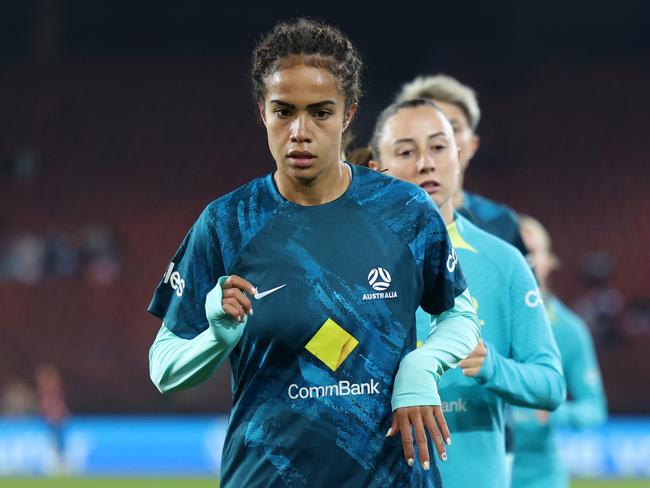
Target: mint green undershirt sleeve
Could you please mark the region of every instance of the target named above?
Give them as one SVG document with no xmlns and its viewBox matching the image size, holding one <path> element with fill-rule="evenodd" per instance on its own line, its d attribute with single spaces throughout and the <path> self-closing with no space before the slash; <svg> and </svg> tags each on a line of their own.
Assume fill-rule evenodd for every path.
<svg viewBox="0 0 650 488">
<path fill-rule="evenodd" d="M 437 316 L 432 316 L 430 333 L 423 345 L 407 354 L 402 360 L 395 378 L 392 396 L 392 409 L 414 406 L 430 405 L 435 406 L 441 405 L 437 384 L 440 377 L 447 369 L 456 367 L 457 363 L 468 355 L 477 346 L 480 335 L 479 322 L 471 302 L 470 292 L 466 289 L 463 293 L 457 296 L 453 307 Z"/>
<path fill-rule="evenodd" d="M 569 341 L 568 348 L 562 350 L 564 367 L 568 390 L 572 399 L 564 403 L 551 415 L 550 420 L 553 425 L 577 428 L 584 428 L 593 426 L 603 423 L 607 416 L 607 411 L 605 395 L 597 360 L 592 341 L 586 326 L 582 323 L 572 323 L 563 339 Z"/>
<path fill-rule="evenodd" d="M 192 387 L 206 380 L 219 365 L 226 359 L 241 337 L 246 323 L 246 316 L 242 322 L 236 321 L 224 312 L 221 305 L 222 299 L 221 283 L 229 277 L 219 278 L 217 285 L 207 294 L 205 304 L 206 316 L 209 325 L 207 329 L 192 339 L 185 339 L 177 336 L 165 327 L 164 322 L 155 339 L 150 349 L 149 356 L 150 376 L 153 382 L 162 393 Z"/>
</svg>

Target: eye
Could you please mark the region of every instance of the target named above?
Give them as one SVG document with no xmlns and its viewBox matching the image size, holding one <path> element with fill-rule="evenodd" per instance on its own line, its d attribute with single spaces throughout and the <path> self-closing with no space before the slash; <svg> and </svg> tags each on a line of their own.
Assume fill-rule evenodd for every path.
<svg viewBox="0 0 650 488">
<path fill-rule="evenodd" d="M 331 112 L 327 110 L 316 110 L 313 115 L 316 119 L 323 120 L 327 118 L 331 115 Z"/>
<path fill-rule="evenodd" d="M 274 112 L 279 118 L 285 118 L 289 116 L 290 115 L 290 111 L 286 108 L 277 108 L 279 109 L 275 109 Z"/>
<path fill-rule="evenodd" d="M 442 144 L 439 143 L 432 146 L 432 150 L 437 153 L 443 152 L 447 147 L 446 145 Z"/>
<path fill-rule="evenodd" d="M 407 158 L 411 156 L 414 152 L 412 149 L 407 149 L 399 151 L 398 151 L 397 155 L 401 158 Z"/>
</svg>

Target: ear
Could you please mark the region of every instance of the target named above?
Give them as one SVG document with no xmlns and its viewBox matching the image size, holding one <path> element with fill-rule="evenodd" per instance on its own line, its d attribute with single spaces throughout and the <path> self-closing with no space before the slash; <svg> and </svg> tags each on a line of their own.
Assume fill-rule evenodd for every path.
<svg viewBox="0 0 650 488">
<path fill-rule="evenodd" d="M 470 154 L 468 159 L 472 159 L 478 150 L 480 146 L 480 136 L 477 134 L 473 134 L 472 137 L 470 144 L 470 148 L 471 154 Z"/>
<path fill-rule="evenodd" d="M 358 109 L 358 104 L 354 103 L 347 109 L 344 115 L 343 132 L 345 132 L 353 119 Z"/>
<path fill-rule="evenodd" d="M 371 159 L 368 163 L 368 168 L 369 168 L 375 171 L 379 171 L 381 167 L 379 163 L 373 159 Z"/>
<path fill-rule="evenodd" d="M 265 107 L 264 103 L 260 102 L 258 102 L 258 110 L 263 123 L 265 126 L 266 128 L 266 120 Z"/>
</svg>

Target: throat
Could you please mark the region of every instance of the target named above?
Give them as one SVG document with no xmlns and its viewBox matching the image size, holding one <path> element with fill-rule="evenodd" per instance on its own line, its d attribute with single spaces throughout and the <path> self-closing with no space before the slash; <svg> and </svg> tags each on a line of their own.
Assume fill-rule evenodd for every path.
<svg viewBox="0 0 650 488">
<path fill-rule="evenodd" d="M 341 162 L 331 171 L 322 173 L 313 178 L 307 179 L 297 178 L 278 172 L 274 173 L 274 179 L 280 192 L 283 197 L 297 204 L 305 206 L 313 206 L 325 204 L 337 199 L 345 193 L 351 184 L 352 176 L 351 168 L 345 163 Z"/>
</svg>

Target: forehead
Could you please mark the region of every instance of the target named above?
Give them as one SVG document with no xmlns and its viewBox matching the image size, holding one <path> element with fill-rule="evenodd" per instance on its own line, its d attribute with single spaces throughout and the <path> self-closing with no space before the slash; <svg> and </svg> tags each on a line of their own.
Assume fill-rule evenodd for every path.
<svg viewBox="0 0 650 488">
<path fill-rule="evenodd" d="M 449 123 L 441 113 L 433 107 L 429 106 L 420 106 L 413 108 L 403 108 L 387 120 L 384 132 L 384 141 L 391 143 L 395 140 L 402 139 L 420 139 L 427 138 L 434 134 L 442 132 L 449 136 L 453 133 Z"/>
<path fill-rule="evenodd" d="M 296 105 L 306 105 L 326 100 L 341 102 L 343 97 L 339 90 L 335 77 L 327 68 L 302 64 L 294 64 L 286 67 L 281 66 L 270 74 L 266 79 L 266 101 L 279 100 Z"/>
</svg>

